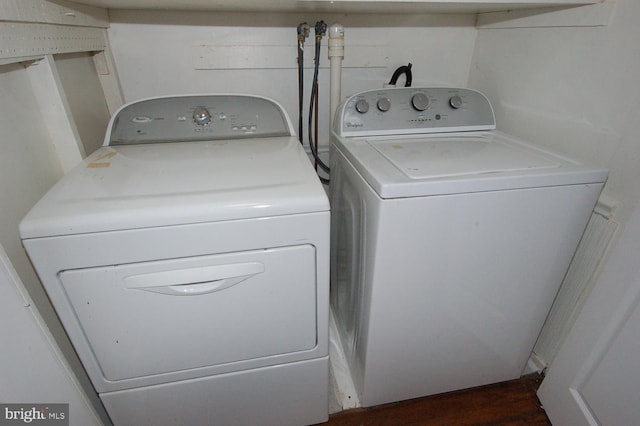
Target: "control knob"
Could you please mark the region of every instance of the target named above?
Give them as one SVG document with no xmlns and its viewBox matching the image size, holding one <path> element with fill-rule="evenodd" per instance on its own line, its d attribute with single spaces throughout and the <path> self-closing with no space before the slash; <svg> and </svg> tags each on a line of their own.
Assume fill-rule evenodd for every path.
<svg viewBox="0 0 640 426">
<path fill-rule="evenodd" d="M 369 104 L 365 99 L 361 99 L 357 101 L 355 105 L 355 108 L 358 112 L 363 114 L 369 111 Z"/>
<path fill-rule="evenodd" d="M 422 93 L 418 93 L 414 95 L 413 94 L 411 101 L 413 108 L 417 110 L 418 111 L 422 111 L 426 110 L 429 104 L 429 100 L 426 94 Z"/>
<path fill-rule="evenodd" d="M 195 108 L 193 115 L 193 119 L 196 124 L 202 126 L 209 124 L 211 121 L 212 117 L 210 113 L 207 108 L 199 106 Z"/>
<path fill-rule="evenodd" d="M 387 98 L 382 98 L 377 101 L 377 107 L 381 112 L 385 112 L 389 111 L 391 107 L 391 103 L 389 99 Z"/>
<path fill-rule="evenodd" d="M 458 95 L 455 95 L 451 97 L 449 101 L 450 106 L 454 109 L 458 109 L 462 107 L 463 103 L 463 102 L 462 98 Z"/>
</svg>

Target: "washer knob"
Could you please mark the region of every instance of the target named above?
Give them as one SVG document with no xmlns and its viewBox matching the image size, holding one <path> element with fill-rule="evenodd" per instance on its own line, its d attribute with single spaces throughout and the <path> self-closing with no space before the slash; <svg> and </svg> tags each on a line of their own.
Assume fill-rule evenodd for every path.
<svg viewBox="0 0 640 426">
<path fill-rule="evenodd" d="M 195 108 L 193 115 L 193 119 L 196 124 L 202 126 L 209 124 L 211 121 L 212 117 L 210 113 L 207 108 L 199 106 Z"/>
<path fill-rule="evenodd" d="M 363 114 L 369 111 L 369 104 L 365 99 L 362 99 L 358 100 L 355 106 L 356 111 Z"/>
<path fill-rule="evenodd" d="M 449 101 L 450 106 L 454 109 L 458 109 L 462 107 L 463 103 L 463 102 L 462 98 L 458 95 L 455 95 L 451 97 Z"/>
<path fill-rule="evenodd" d="M 377 107 L 381 112 L 385 112 L 389 111 L 391 107 L 391 103 L 389 99 L 387 98 L 382 98 L 377 101 Z"/>
<path fill-rule="evenodd" d="M 413 95 L 411 101 L 413 108 L 418 111 L 422 111 L 426 110 L 429 104 L 429 100 L 426 94 L 422 93 L 416 93 L 418 94 Z"/>
</svg>

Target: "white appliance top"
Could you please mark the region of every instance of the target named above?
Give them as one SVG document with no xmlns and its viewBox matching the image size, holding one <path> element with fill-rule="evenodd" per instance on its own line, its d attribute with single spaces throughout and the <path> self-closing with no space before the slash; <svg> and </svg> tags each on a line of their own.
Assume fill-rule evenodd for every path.
<svg viewBox="0 0 640 426">
<path fill-rule="evenodd" d="M 375 191 L 383 198 L 411 197 L 575 184 L 600 183 L 606 180 L 608 171 L 588 167 L 570 159 L 528 144 L 495 130 L 495 120 L 490 103 L 481 93 L 466 89 L 436 88 L 401 88 L 370 91 L 355 95 L 345 101 L 338 110 L 340 120 L 335 120 L 333 136 L 335 146 L 353 165 Z"/>
<path fill-rule="evenodd" d="M 241 95 L 209 95 L 154 98 L 127 105 L 114 114 L 109 126 L 104 146 L 63 177 L 34 207 L 19 225 L 22 238 L 29 238 L 131 229 L 294 214 L 330 210 L 327 197 L 303 149 L 295 136 L 290 121 L 280 105 L 268 99 Z"/>
</svg>

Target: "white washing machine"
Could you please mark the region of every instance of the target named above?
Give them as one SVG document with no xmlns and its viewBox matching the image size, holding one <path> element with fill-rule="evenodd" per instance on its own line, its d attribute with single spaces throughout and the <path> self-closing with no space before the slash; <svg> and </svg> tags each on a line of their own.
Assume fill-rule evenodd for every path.
<svg viewBox="0 0 640 426">
<path fill-rule="evenodd" d="M 368 91 L 351 97 L 337 110 L 331 155 L 332 251 L 332 307 L 360 401 L 364 407 L 518 378 L 522 372 L 607 176 L 606 170 L 594 169 L 495 131 L 494 113 L 488 100 L 476 91 L 447 88 L 403 88 Z"/>
<path fill-rule="evenodd" d="M 147 99 L 124 106 L 112 117 L 103 147 L 70 172 L 30 211 L 19 226 L 23 243 L 70 338 L 113 422 L 118 425 L 285 425 L 301 425 L 325 421 L 328 416 L 329 212 L 328 200 L 282 106 L 266 98 L 241 95 L 198 95 Z"/>
</svg>

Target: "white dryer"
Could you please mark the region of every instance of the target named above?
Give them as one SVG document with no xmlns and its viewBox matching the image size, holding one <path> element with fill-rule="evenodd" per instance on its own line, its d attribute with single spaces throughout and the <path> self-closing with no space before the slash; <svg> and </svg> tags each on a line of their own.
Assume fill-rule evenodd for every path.
<svg viewBox="0 0 640 426">
<path fill-rule="evenodd" d="M 327 198 L 283 108 L 271 99 L 244 95 L 196 95 L 147 99 L 126 105 L 112 117 L 103 147 L 60 180 L 21 222 L 20 233 L 29 256 L 93 384 L 115 425 L 220 425 L 245 424 L 298 425 L 323 422 L 328 418 L 329 209 Z"/>
<path fill-rule="evenodd" d="M 521 374 L 608 174 L 606 170 L 594 169 L 496 131 L 493 111 L 488 100 L 476 91 L 451 88 L 402 88 L 369 91 L 352 96 L 337 110 L 332 140 L 330 197 L 332 205 L 332 307 L 362 405 L 369 406 L 518 378 Z"/>
</svg>

